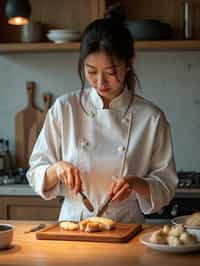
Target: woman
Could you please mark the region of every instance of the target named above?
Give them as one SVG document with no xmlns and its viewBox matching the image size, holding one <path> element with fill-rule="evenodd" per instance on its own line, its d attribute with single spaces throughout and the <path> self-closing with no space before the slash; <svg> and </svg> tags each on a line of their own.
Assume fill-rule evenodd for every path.
<svg viewBox="0 0 200 266">
<path fill-rule="evenodd" d="M 112 200 L 103 215 L 116 221 L 125 222 L 134 222 L 138 223 L 143 221 L 143 215 L 158 211 L 164 206 L 168 204 L 174 195 L 177 181 L 170 131 L 170 127 L 162 111 L 150 102 L 136 95 L 134 90 L 136 77 L 132 66 L 134 58 L 133 40 L 129 31 L 124 25 L 124 17 L 119 8 L 112 8 L 104 19 L 99 19 L 89 24 L 83 34 L 80 48 L 79 67 L 79 72 L 82 83 L 82 91 L 59 97 L 48 113 L 44 125 L 33 150 L 30 160 L 30 168 L 27 174 L 30 185 L 45 199 L 53 199 L 59 193 L 63 194 L 65 198 L 61 210 L 59 220 L 79 220 L 81 211 L 84 218 L 96 214 L 98 209 L 109 195 Z M 94 206 L 94 212 L 90 213 L 81 202 L 80 190 L 85 193 Z M 90 85 L 88 89 L 84 88 L 87 81 Z"/>
</svg>

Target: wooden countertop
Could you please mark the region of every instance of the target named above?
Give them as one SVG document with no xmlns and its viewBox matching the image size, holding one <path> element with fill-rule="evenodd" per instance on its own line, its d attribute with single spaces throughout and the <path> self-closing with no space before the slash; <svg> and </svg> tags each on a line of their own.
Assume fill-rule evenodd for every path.
<svg viewBox="0 0 200 266">
<path fill-rule="evenodd" d="M 28 265 L 47 266 L 51 265 L 54 266 L 66 265 L 73 266 L 78 266 L 82 265 L 87 266 L 130 266 L 177 266 L 184 266 L 188 265 L 195 266 L 199 265 L 200 257 L 200 252 L 184 254 L 175 254 L 163 253 L 149 249 L 139 242 L 139 238 L 140 234 L 127 243 L 114 244 L 112 243 L 83 242 L 73 241 L 58 241 L 36 240 L 35 233 L 26 234 L 23 232 L 38 224 L 42 221 L 24 221 L 0 220 L 0 223 L 9 223 L 15 226 L 15 229 L 13 243 L 13 247 L 8 250 L 0 250 L 0 265 L 30 266 Z M 144 229 L 142 233 L 148 230 L 153 230 L 156 228 L 151 226 L 151 227 Z"/>
</svg>

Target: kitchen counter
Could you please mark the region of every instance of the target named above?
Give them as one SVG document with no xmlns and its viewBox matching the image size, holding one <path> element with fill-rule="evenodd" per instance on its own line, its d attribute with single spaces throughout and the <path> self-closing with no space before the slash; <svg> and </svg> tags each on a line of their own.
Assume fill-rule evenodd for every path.
<svg viewBox="0 0 200 266">
<path fill-rule="evenodd" d="M 106 265 L 113 266 L 160 266 L 158 265 L 167 266 L 184 266 L 188 265 L 195 266 L 199 265 L 200 257 L 200 252 L 188 254 L 175 254 L 163 253 L 149 249 L 139 242 L 139 236 L 144 232 L 151 230 L 155 230 L 155 227 L 149 227 L 127 243 L 100 243 L 90 242 L 68 241 L 36 240 L 35 233 L 26 234 L 23 232 L 34 226 L 39 224 L 39 221 L 26 221 L 0 220 L 1 223 L 10 223 L 15 226 L 15 229 L 13 243 L 13 247 L 8 250 L 0 251 L 0 265 L 30 266 L 34 265 L 41 266 L 46 266 L 50 265 L 55 266 L 63 265 L 76 266 L 84 265 L 85 266 L 108 266 Z"/>
<path fill-rule="evenodd" d="M 0 185 L 0 196 L 33 196 L 37 195 L 33 190 L 28 184 L 13 184 L 11 185 Z"/>
<path fill-rule="evenodd" d="M 0 197 L 1 195 L 10 196 L 32 196 L 39 195 L 35 193 L 32 188 L 29 184 L 11 184 L 9 185 L 0 185 Z M 176 191 L 176 198 L 183 198 L 181 197 L 188 198 L 199 198 L 200 189 L 179 189 L 179 187 Z"/>
</svg>

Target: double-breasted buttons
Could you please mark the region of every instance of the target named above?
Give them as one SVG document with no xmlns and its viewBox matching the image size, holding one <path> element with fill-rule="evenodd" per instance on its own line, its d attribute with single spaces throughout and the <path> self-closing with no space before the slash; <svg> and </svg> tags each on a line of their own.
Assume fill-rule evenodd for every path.
<svg viewBox="0 0 200 266">
<path fill-rule="evenodd" d="M 90 115 L 93 119 L 95 116 L 95 112 L 91 111 Z"/>
<path fill-rule="evenodd" d="M 81 139 L 80 144 L 80 145 L 82 149 L 87 150 L 88 149 L 90 145 L 89 141 L 85 139 Z"/>
<path fill-rule="evenodd" d="M 124 117 L 122 120 L 123 123 L 127 125 L 129 124 L 130 120 L 130 118 L 128 117 Z"/>
<path fill-rule="evenodd" d="M 119 153 L 123 153 L 126 149 L 127 148 L 123 145 L 120 145 L 120 147 L 119 145 L 117 149 Z"/>
</svg>

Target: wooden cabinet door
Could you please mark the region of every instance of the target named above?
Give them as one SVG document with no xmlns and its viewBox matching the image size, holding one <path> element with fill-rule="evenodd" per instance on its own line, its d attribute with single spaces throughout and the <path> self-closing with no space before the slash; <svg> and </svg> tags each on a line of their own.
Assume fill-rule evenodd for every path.
<svg viewBox="0 0 200 266">
<path fill-rule="evenodd" d="M 4 202 L 3 198 L 0 197 L 0 219 L 5 219 L 4 216 Z"/>
<path fill-rule="evenodd" d="M 2 203 L 1 207 L 2 209 L 2 217 L 3 219 L 24 220 L 57 220 L 59 215 L 60 209 L 60 203 L 58 199 L 50 200 L 44 200 L 37 196 L 33 197 L 23 196 L 19 196 L 21 197 L 2 197 L 0 203 Z"/>
</svg>

